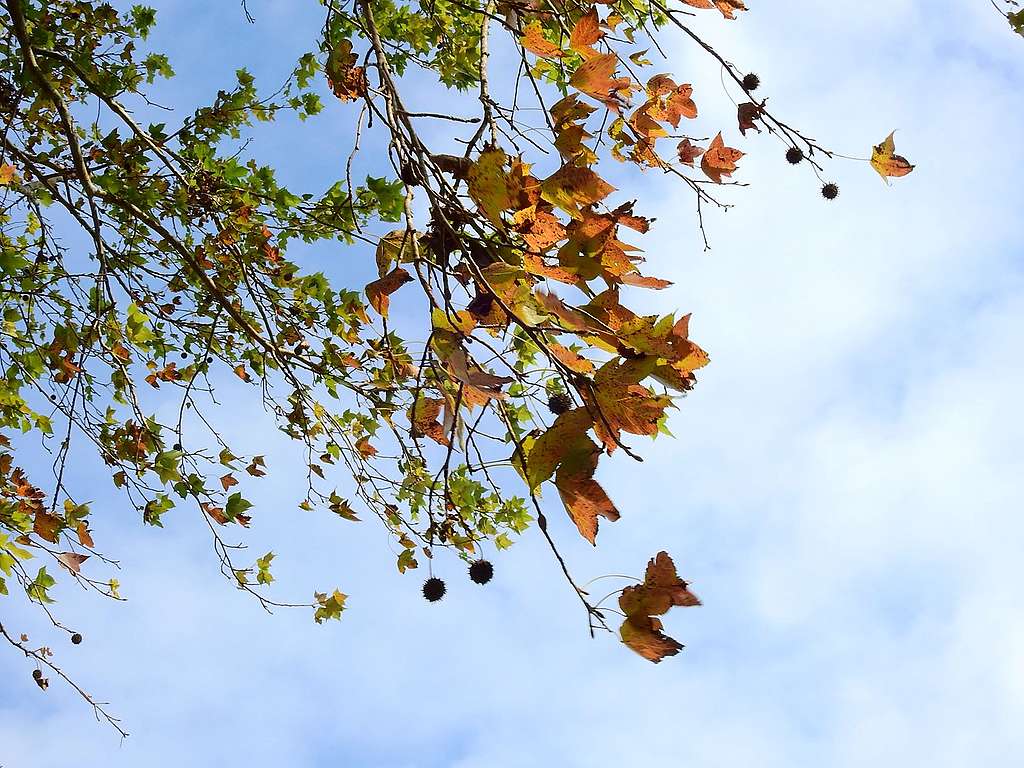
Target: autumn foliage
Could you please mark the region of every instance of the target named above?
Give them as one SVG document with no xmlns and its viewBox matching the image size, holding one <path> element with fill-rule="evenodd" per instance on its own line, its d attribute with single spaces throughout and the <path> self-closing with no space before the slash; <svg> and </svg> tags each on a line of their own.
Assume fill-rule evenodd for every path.
<svg viewBox="0 0 1024 768">
<path fill-rule="evenodd" d="M 92 0 L 6 0 L 0 20 L 9 34 L 0 45 L 0 105 L 7 127 L 0 170 L 3 210 L 0 264 L 6 328 L 0 347 L 6 372 L 0 389 L 0 573 L 45 607 L 53 581 L 46 564 L 101 595 L 121 599 L 90 532 L 91 509 L 62 479 L 73 441 L 59 443 L 54 490 L 42 492 L 18 459 L 25 439 L 74 434 L 76 450 L 95 450 L 143 522 L 159 528 L 163 515 L 197 513 L 206 520 L 223 573 L 269 608 L 273 552 L 249 562 L 226 539 L 259 522 L 260 507 L 245 495 L 270 469 L 262 455 L 237 455 L 221 436 L 210 396 L 218 381 L 244 387 L 309 458 L 296 503 L 356 523 L 368 514 L 389 531 L 402 573 L 450 558 L 479 563 L 482 548 L 502 550 L 535 524 L 594 629 L 607 627 L 607 610 L 577 585 L 556 541 L 569 533 L 596 545 L 602 525 L 630 518 L 628 499 L 612 500 L 599 480 L 606 461 L 638 457 L 633 438 L 656 436 L 711 358 L 690 335 L 690 315 L 645 313 L 641 289 L 663 290 L 672 283 L 646 271 L 640 243 L 652 224 L 630 191 L 617 189 L 602 176 L 610 162 L 675 176 L 693 195 L 699 217 L 742 173 L 743 142 L 762 134 L 820 178 L 833 153 L 777 117 L 760 94 L 760 78 L 733 66 L 689 26 L 694 13 L 729 24 L 747 9 L 739 0 L 548 3 L 501 0 L 329 3 L 322 32 L 281 90 L 265 96 L 243 68 L 236 83 L 171 126 L 136 121 L 150 83 L 173 74 L 169 60 L 144 45 L 156 13 L 139 5 L 125 12 Z M 249 126 L 288 111 L 312 119 L 325 107 L 321 98 L 335 100 L 351 122 L 356 153 L 365 132 L 378 131 L 389 147 L 377 177 L 342 176 L 324 191 L 294 192 L 243 141 Z M 673 607 L 699 605 L 667 553 L 656 554 L 641 584 L 620 591 L 621 641 L 654 663 L 682 648 L 664 633 L 661 618 Z M 651 53 L 657 33 L 673 34 L 715 60 L 737 101 L 736 125 L 714 125 L 701 118 L 700 103 L 719 83 L 699 88 Z M 294 242 L 369 244 L 374 279 L 344 288 L 288 259 Z M 415 69 L 437 87 L 474 95 L 478 115 L 419 113 L 407 104 L 406 80 Z M 887 180 L 913 170 L 889 137 L 874 149 L 869 163 Z M 305 602 L 318 622 L 341 617 L 348 595 L 331 587 Z M 449 120 L 455 143 L 428 147 L 418 126 L 425 120 Z M 159 420 L 147 407 L 151 390 L 176 393 L 177 418 Z M 54 668 L 50 651 L 3 631 L 4 637 L 42 667 Z M 80 230 L 92 245 L 86 257 L 69 254 L 53 232 Z M 430 580 L 423 595 L 439 601 L 446 589 Z M 550 524 L 547 516 L 560 507 L 568 525 Z M 503 104 L 496 95 L 517 88 L 515 102 Z M 497 54 L 519 66 L 493 68 Z"/>
</svg>

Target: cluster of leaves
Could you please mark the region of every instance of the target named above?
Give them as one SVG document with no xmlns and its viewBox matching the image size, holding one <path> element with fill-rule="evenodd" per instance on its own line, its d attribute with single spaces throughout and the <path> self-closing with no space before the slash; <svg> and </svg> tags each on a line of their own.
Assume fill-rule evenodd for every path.
<svg viewBox="0 0 1024 768">
<path fill-rule="evenodd" d="M 206 520 L 223 573 L 270 608 L 273 552 L 246 565 L 225 532 L 255 524 L 259 510 L 243 491 L 269 471 L 263 455 L 237 455 L 217 428 L 212 386 L 235 376 L 304 450 L 308 472 L 298 505 L 357 521 L 364 510 L 380 519 L 398 547 L 396 567 L 404 573 L 446 550 L 469 562 L 486 546 L 504 549 L 535 520 L 594 627 L 605 627 L 605 613 L 574 582 L 538 497 L 552 487 L 580 535 L 594 545 L 600 519 L 616 521 L 621 513 L 596 478 L 600 458 L 619 452 L 638 458 L 625 439 L 667 433 L 666 417 L 710 358 L 689 336 L 689 315 L 651 316 L 622 301 L 631 288 L 663 290 L 670 282 L 641 272 L 642 252 L 628 241 L 652 225 L 597 172 L 607 159 L 675 175 L 693 191 L 699 215 L 737 171 L 743 152 L 726 144 L 724 126 L 686 134 L 681 126 L 699 123 L 693 85 L 650 70 L 655 31 L 672 28 L 721 64 L 724 77 L 744 94 L 737 113 L 739 132 L 765 130 L 819 174 L 830 152 L 777 118 L 753 93 L 760 81 L 726 61 L 685 23 L 690 13 L 716 9 L 728 21 L 746 8 L 739 0 L 688 0 L 674 10 L 658 0 L 557 3 L 505 0 L 329 1 L 319 48 L 303 56 L 284 85 L 265 98 L 247 72 L 175 126 L 140 123 L 149 84 L 174 73 L 165 55 L 142 51 L 156 12 L 138 5 L 123 13 L 97 0 L 5 0 L 0 19 L 7 34 L 0 44 L 0 266 L 5 323 L 0 338 L 0 571 L 45 608 L 53 578 L 27 561 L 49 557 L 79 584 L 119 600 L 118 581 L 86 571 L 111 565 L 92 540 L 90 509 L 63 480 L 71 449 L 92 446 L 145 524 L 160 526 L 163 516 L 187 504 Z M 359 182 L 348 173 L 320 192 L 295 192 L 280 184 L 273 168 L 246 153 L 245 132 L 286 112 L 308 119 L 324 109 L 320 95 L 339 100 L 352 120 L 356 152 L 367 124 L 386 135 L 391 172 Z M 651 561 L 644 584 L 622 591 L 622 641 L 653 662 L 678 650 L 657 619 L 672 606 L 698 604 L 664 552 Z M 366 244 L 374 249 L 378 277 L 358 290 L 333 286 L 322 273 L 306 273 L 286 255 L 294 241 Z M 408 69 L 424 69 L 441 87 L 476 92 L 481 114 L 473 118 L 409 111 L 401 94 Z M 16 464 L 9 440 L 21 432 L 55 453 L 53 488 L 46 494 Z M 490 47 L 504 44 L 521 59 L 510 104 L 492 96 Z M 428 148 L 417 127 L 422 119 L 443 119 L 465 129 L 459 156 Z M 340 617 L 348 596 L 333 588 L 307 602 L 317 622 Z M 885 178 L 911 171 L 888 137 L 870 161 Z M 177 418 L 159 419 L 152 404 L 174 396 Z M 352 498 L 338 493 L 334 471 L 352 483 Z M 65 246 L 70 230 L 85 235 L 85 248 Z M 413 197 L 425 201 L 426 218 L 415 219 Z M 525 494 L 509 494 L 519 475 Z"/>
<path fill-rule="evenodd" d="M 1007 20 L 1013 30 L 1019 35 L 1024 36 L 1024 7 L 1016 0 L 992 0 L 993 4 L 996 8 Z"/>
</svg>

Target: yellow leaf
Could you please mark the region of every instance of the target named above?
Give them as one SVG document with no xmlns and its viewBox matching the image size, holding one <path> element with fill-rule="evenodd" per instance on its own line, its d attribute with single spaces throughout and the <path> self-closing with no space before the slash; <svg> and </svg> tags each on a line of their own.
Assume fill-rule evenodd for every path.
<svg viewBox="0 0 1024 768">
<path fill-rule="evenodd" d="M 603 180 L 592 169 L 570 165 L 565 165 L 542 183 L 541 194 L 543 199 L 567 212 L 575 218 L 582 218 L 580 206 L 589 206 L 602 200 L 616 189 Z"/>
<path fill-rule="evenodd" d="M 519 39 L 522 46 L 536 55 L 542 58 L 554 58 L 561 57 L 563 53 L 559 46 L 552 43 L 545 38 L 543 33 L 543 29 L 539 21 L 533 21 L 524 28 L 524 35 Z"/>
<path fill-rule="evenodd" d="M 508 157 L 500 148 L 489 148 L 482 152 L 479 157 L 471 166 L 468 175 L 469 194 L 479 206 L 489 221 L 500 229 L 504 230 L 501 212 L 514 208 L 514 197 L 510 189 L 510 180 L 505 168 Z"/>
<path fill-rule="evenodd" d="M 889 177 L 900 177 L 909 174 L 915 167 L 905 157 L 895 154 L 894 131 L 881 143 L 873 147 L 870 163 L 875 170 L 888 182 Z"/>
</svg>

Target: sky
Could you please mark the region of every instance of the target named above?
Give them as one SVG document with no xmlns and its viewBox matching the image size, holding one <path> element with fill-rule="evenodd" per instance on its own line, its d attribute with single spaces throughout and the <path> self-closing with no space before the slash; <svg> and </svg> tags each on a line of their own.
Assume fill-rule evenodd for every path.
<svg viewBox="0 0 1024 768">
<path fill-rule="evenodd" d="M 61 589 L 61 615 L 86 636 L 82 646 L 59 648 L 61 663 L 117 713 L 132 736 L 123 742 L 60 683 L 39 692 L 23 659 L 0 651 L 0 764 L 5 768 L 225 766 L 420 768 L 596 767 L 652 764 L 699 767 L 1018 766 L 1024 758 L 1024 616 L 1019 595 L 1024 372 L 1019 335 L 1024 325 L 1024 222 L 1020 214 L 1024 111 L 1024 46 L 987 3 L 836 0 L 826 4 L 749 2 L 752 11 L 730 25 L 707 13 L 696 25 L 742 68 L 758 72 L 775 111 L 840 153 L 861 157 L 896 127 L 897 148 L 918 167 L 888 188 L 865 162 L 833 161 L 827 171 L 842 187 L 838 201 L 824 202 L 807 167 L 790 168 L 772 137 L 735 135 L 733 106 L 719 85 L 717 67 L 678 40 L 668 43 L 669 69 L 692 81 L 705 125 L 722 125 L 745 151 L 730 211 L 705 217 L 712 250 L 704 251 L 687 189 L 652 174 L 630 177 L 641 212 L 659 219 L 643 242 L 649 273 L 674 280 L 674 287 L 645 298 L 652 311 L 690 310 L 692 335 L 713 358 L 669 425 L 676 437 L 645 444 L 643 465 L 619 456 L 602 462 L 599 477 L 624 514 L 590 549 L 561 518 L 551 526 L 581 581 L 606 573 L 639 573 L 653 552 L 667 549 L 705 606 L 672 612 L 665 628 L 687 646 L 679 655 L 653 666 L 608 636 L 589 639 L 584 614 L 535 531 L 495 558 L 496 579 L 484 589 L 470 583 L 455 560 L 438 564 L 450 594 L 433 606 L 419 596 L 420 575 L 398 576 L 383 530 L 298 511 L 287 478 L 293 457 L 270 423 L 228 398 L 223 408 L 234 441 L 266 454 L 273 481 L 259 486 L 260 515 L 249 539 L 254 555 L 274 548 L 281 595 L 336 584 L 352 597 L 342 622 L 317 627 L 304 612 L 268 614 L 221 579 L 201 521 L 181 510 L 161 529 L 143 528 L 88 459 L 72 467 L 73 480 L 92 492 L 97 537 L 121 559 L 122 605 Z M 251 0 L 256 25 L 245 26 L 236 3 L 164 2 L 154 45 L 167 51 L 181 76 L 171 87 L 180 103 L 213 96 L 243 59 L 265 83 L 281 79 L 321 24 L 317 5 Z M 259 134 L 260 150 L 279 157 L 284 177 L 309 182 L 343 166 L 350 142 L 344 109 L 333 104 L 323 119 Z M 362 274 L 364 254 L 342 250 L 314 256 L 342 274 Z M 4 624 L 46 634 L 33 610 L 4 602 Z"/>
</svg>

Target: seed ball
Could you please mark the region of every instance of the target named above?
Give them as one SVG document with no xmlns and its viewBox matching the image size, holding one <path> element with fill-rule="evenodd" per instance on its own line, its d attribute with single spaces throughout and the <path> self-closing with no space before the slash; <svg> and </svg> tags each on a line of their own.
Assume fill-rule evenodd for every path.
<svg viewBox="0 0 1024 768">
<path fill-rule="evenodd" d="M 790 147 L 786 152 L 785 156 L 787 161 L 791 164 L 795 165 L 801 162 L 804 158 L 804 152 L 798 147 Z"/>
<path fill-rule="evenodd" d="M 182 444 L 180 443 L 174 443 L 173 448 L 173 450 L 177 451 L 181 451 L 182 449 Z"/>
<path fill-rule="evenodd" d="M 742 80 L 742 86 L 747 92 L 756 90 L 760 84 L 760 80 L 758 75 L 754 73 L 747 73 Z"/>
<path fill-rule="evenodd" d="M 828 182 L 821 188 L 821 193 L 824 198 L 828 200 L 833 200 L 837 198 L 839 194 L 839 186 L 832 182 Z"/>
<path fill-rule="evenodd" d="M 423 583 L 422 592 L 425 599 L 430 602 L 436 602 L 442 599 L 446 592 L 446 586 L 442 579 L 435 577 L 430 577 Z"/>
<path fill-rule="evenodd" d="M 83 639 L 82 635 L 76 632 L 71 636 L 71 640 L 72 644 L 77 645 L 81 644 Z"/>
<path fill-rule="evenodd" d="M 43 672 L 38 668 L 32 671 L 32 677 L 37 681 L 41 680 L 43 676 Z"/>
<path fill-rule="evenodd" d="M 486 584 L 492 579 L 494 571 L 493 566 L 488 560 L 480 559 L 472 563 L 469 567 L 469 573 L 471 580 L 475 583 L 482 585 Z"/>
<path fill-rule="evenodd" d="M 572 401 L 568 395 L 564 393 L 557 393 L 550 396 L 548 403 L 548 407 L 551 412 L 556 415 L 560 415 L 571 409 L 572 405 Z"/>
<path fill-rule="evenodd" d="M 212 364 L 213 360 L 213 358 L 211 357 L 207 357 L 206 359 L 206 363 L 208 364 Z"/>
</svg>

